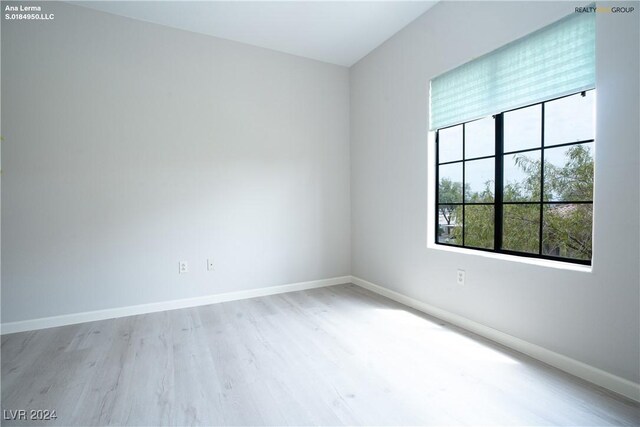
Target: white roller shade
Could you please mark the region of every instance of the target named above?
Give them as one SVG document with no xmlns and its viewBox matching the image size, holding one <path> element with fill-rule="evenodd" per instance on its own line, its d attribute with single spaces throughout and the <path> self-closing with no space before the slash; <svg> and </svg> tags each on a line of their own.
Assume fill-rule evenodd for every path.
<svg viewBox="0 0 640 427">
<path fill-rule="evenodd" d="M 554 23 L 441 75 L 431 80 L 430 129 L 432 130 L 464 122 L 508 110 L 595 87 L 595 13 L 574 13 Z"/>
</svg>

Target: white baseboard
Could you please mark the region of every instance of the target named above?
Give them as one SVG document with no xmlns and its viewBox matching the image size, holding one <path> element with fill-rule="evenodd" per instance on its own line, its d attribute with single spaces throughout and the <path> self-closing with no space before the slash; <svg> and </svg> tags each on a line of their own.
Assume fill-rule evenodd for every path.
<svg viewBox="0 0 640 427">
<path fill-rule="evenodd" d="M 268 287 L 219 294 L 175 300 L 115 308 L 77 313 L 5 323 L 1 324 L 1 335 L 7 334 L 55 327 L 94 321 L 176 309 L 206 305 L 229 301 L 245 299 L 263 296 L 310 289 L 348 283 L 352 280 L 350 276 L 342 276 L 333 278 Z"/>
<path fill-rule="evenodd" d="M 351 283 L 428 314 L 489 339 L 510 348 L 525 354 L 568 373 L 627 397 L 636 401 L 640 401 L 640 384 L 625 379 L 584 363 L 523 340 L 447 311 L 362 279 L 352 276 Z"/>
</svg>

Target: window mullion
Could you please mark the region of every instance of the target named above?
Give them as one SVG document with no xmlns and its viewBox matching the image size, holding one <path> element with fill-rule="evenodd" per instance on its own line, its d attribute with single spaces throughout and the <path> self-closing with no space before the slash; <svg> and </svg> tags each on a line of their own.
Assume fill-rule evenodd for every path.
<svg viewBox="0 0 640 427">
<path fill-rule="evenodd" d="M 544 168 L 545 160 L 545 104 L 543 101 L 541 108 L 541 152 L 540 175 L 540 201 L 539 234 L 539 254 L 542 255 L 543 243 L 543 222 L 544 200 L 544 181 L 545 179 L 544 174 L 545 166 Z"/>
<path fill-rule="evenodd" d="M 465 225 L 466 227 L 465 220 L 465 206 L 466 202 L 465 198 L 466 194 L 465 193 L 466 179 L 465 175 L 466 167 L 466 161 L 465 163 L 466 156 L 465 143 L 466 123 L 462 125 L 462 160 L 463 158 L 462 165 L 462 246 L 465 247 Z"/>
<path fill-rule="evenodd" d="M 439 230 L 439 216 L 440 212 L 439 203 L 439 167 L 439 138 L 440 130 L 436 131 L 435 144 L 435 163 L 436 167 L 435 176 L 436 183 L 435 184 L 435 243 L 438 243 Z"/>
<path fill-rule="evenodd" d="M 495 191 L 494 220 L 494 251 L 502 251 L 503 217 L 503 163 L 504 139 L 503 112 L 495 116 Z"/>
</svg>

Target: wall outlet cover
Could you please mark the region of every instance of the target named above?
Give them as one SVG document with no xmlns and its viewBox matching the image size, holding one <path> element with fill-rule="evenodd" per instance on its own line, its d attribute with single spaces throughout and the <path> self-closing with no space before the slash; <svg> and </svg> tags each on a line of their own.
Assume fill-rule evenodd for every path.
<svg viewBox="0 0 640 427">
<path fill-rule="evenodd" d="M 184 261 L 180 261 L 179 264 L 179 273 L 181 274 L 188 273 L 188 262 Z"/>
</svg>

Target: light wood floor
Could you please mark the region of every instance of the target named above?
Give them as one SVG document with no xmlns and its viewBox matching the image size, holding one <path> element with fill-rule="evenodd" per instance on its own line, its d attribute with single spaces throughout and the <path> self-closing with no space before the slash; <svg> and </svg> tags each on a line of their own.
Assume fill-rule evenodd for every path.
<svg viewBox="0 0 640 427">
<path fill-rule="evenodd" d="M 2 336 L 2 409 L 56 409 L 58 417 L 55 422 L 26 422 L 33 425 L 492 425 L 640 425 L 640 410 L 638 405 L 533 360 L 355 286 L 341 285 L 331 287 L 206 306 Z M 6 426 L 21 422 L 3 421 Z"/>
</svg>

